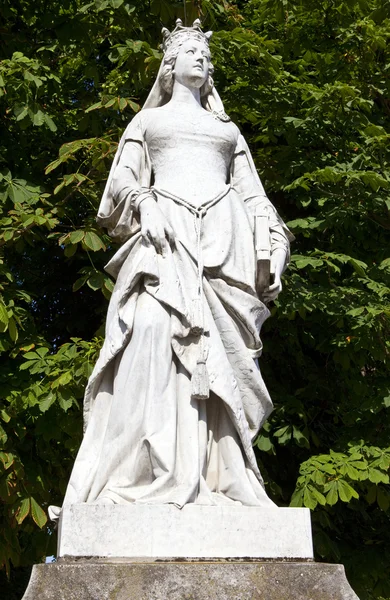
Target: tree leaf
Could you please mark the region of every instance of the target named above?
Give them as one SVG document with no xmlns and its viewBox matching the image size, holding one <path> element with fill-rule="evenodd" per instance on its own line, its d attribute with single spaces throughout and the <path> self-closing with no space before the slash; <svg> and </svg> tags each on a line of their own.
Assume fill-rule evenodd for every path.
<svg viewBox="0 0 390 600">
<path fill-rule="evenodd" d="M 261 450 L 265 452 L 270 452 L 274 447 L 274 446 L 269 436 L 261 435 L 257 438 L 256 443 L 257 447 Z"/>
<path fill-rule="evenodd" d="M 34 521 L 38 526 L 41 530 L 43 528 L 47 521 L 47 517 L 44 511 L 43 510 L 33 497 L 30 498 L 31 506 L 31 514 Z"/>
<path fill-rule="evenodd" d="M 105 250 L 105 246 L 103 242 L 99 236 L 93 232 L 89 231 L 86 231 L 84 237 L 84 242 L 86 246 L 90 249 L 95 252 L 101 250 L 101 249 Z"/>
<path fill-rule="evenodd" d="M 85 232 L 81 230 L 75 230 L 77 231 L 72 231 L 70 234 L 70 240 L 72 244 L 76 244 L 84 239 Z"/>
<path fill-rule="evenodd" d="M 14 463 L 14 455 L 10 453 L 0 452 L 0 459 L 2 463 L 5 470 L 8 470 Z"/>
<path fill-rule="evenodd" d="M 77 251 L 77 245 L 73 244 L 71 245 L 67 245 L 64 250 L 64 255 L 69 258 L 73 256 Z"/>
<path fill-rule="evenodd" d="M 88 275 L 77 279 L 74 283 L 72 288 L 74 292 L 78 291 L 86 282 L 88 278 Z"/>
<path fill-rule="evenodd" d="M 49 127 L 50 131 L 55 132 L 57 131 L 57 127 L 56 125 L 51 117 L 45 113 L 44 114 L 44 120 L 47 126 Z"/>
<path fill-rule="evenodd" d="M 102 273 L 95 273 L 89 277 L 87 281 L 87 285 L 93 290 L 95 291 L 99 289 L 104 285 L 105 277 Z"/>
<path fill-rule="evenodd" d="M 0 415 L 2 419 L 5 423 L 8 423 L 11 419 L 10 415 L 9 415 L 5 409 L 1 409 L 0 411 Z"/>
<path fill-rule="evenodd" d="M 358 498 L 359 496 L 355 490 L 346 482 L 342 480 L 338 480 L 337 485 L 338 492 L 340 499 L 344 502 L 349 502 L 353 498 Z"/>
<path fill-rule="evenodd" d="M 2 303 L 0 299 L 0 321 L 5 327 L 5 329 L 1 329 L 4 331 L 8 325 L 9 319 L 7 310 L 3 302 Z"/>
<path fill-rule="evenodd" d="M 45 121 L 45 117 L 44 113 L 40 110 L 37 110 L 37 112 L 33 113 L 33 117 L 32 120 L 34 125 L 39 127 L 43 125 Z"/>
<path fill-rule="evenodd" d="M 9 335 L 12 341 L 15 342 L 17 341 L 18 337 L 18 331 L 16 325 L 15 320 L 12 316 L 9 320 L 8 329 Z"/>
<path fill-rule="evenodd" d="M 389 483 L 389 476 L 381 471 L 377 469 L 373 468 L 369 468 L 369 480 L 374 483 L 376 484 L 381 483 L 385 483 L 385 484 Z"/>
<path fill-rule="evenodd" d="M 28 515 L 30 511 L 31 504 L 30 503 L 30 498 L 24 498 L 20 503 L 16 513 L 15 516 L 17 523 L 20 525 Z"/>
<path fill-rule="evenodd" d="M 0 427 L 0 443 L 4 445 L 7 441 L 8 440 L 8 436 L 6 432 L 2 426 L 1 424 Z"/>
<path fill-rule="evenodd" d="M 294 425 L 293 428 L 293 437 L 295 441 L 296 441 L 298 446 L 303 447 L 309 448 L 310 444 L 308 439 L 304 432 L 300 430 Z"/>
<path fill-rule="evenodd" d="M 104 287 L 111 293 L 113 292 L 114 288 L 114 283 L 109 277 L 105 277 L 104 282 Z"/>
<path fill-rule="evenodd" d="M 304 505 L 303 502 L 303 493 L 304 493 L 302 489 L 298 489 L 296 490 L 295 490 L 292 496 L 290 504 L 290 507 L 301 507 Z"/>
<path fill-rule="evenodd" d="M 386 490 L 380 486 L 379 485 L 377 492 L 377 501 L 379 506 L 383 511 L 387 512 L 390 506 L 390 495 L 387 490 Z"/>
<path fill-rule="evenodd" d="M 317 501 L 312 491 L 309 487 L 305 487 L 304 492 L 304 506 L 311 509 L 312 511 L 317 505 Z"/>
<path fill-rule="evenodd" d="M 72 406 L 73 402 L 72 398 L 66 398 L 60 393 L 59 392 L 58 398 L 59 404 L 62 409 L 66 412 L 68 411 L 71 406 Z"/>
<path fill-rule="evenodd" d="M 102 104 L 100 100 L 99 102 L 95 103 L 85 110 L 85 113 L 89 113 L 89 112 L 97 109 L 102 108 Z"/>
<path fill-rule="evenodd" d="M 338 488 L 337 481 L 333 481 L 330 486 L 328 492 L 326 496 L 326 503 L 332 506 L 337 503 L 338 499 Z"/>
<path fill-rule="evenodd" d="M 71 382 L 73 378 L 72 372 L 71 371 L 67 371 L 60 376 L 58 381 L 60 385 L 64 386 Z"/>
<path fill-rule="evenodd" d="M 40 401 L 39 406 L 41 412 L 46 412 L 55 401 L 56 397 L 54 393 L 50 391 L 46 397 L 44 399 Z"/>
<path fill-rule="evenodd" d="M 38 347 L 36 351 L 37 355 L 41 358 L 43 358 L 48 354 L 49 350 L 49 348 L 45 347 Z"/>
</svg>

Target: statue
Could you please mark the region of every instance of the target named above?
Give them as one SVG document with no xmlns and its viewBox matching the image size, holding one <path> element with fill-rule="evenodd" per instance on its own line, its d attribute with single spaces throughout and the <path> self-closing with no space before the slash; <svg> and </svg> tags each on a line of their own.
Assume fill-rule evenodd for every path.
<svg viewBox="0 0 390 600">
<path fill-rule="evenodd" d="M 256 362 L 262 350 L 259 330 L 270 313 L 265 304 L 275 298 L 281 290 L 281 275 L 288 262 L 290 233 L 267 198 L 245 142 L 236 125 L 229 120 L 213 83 L 209 41 L 212 32 L 203 33 L 198 20 L 190 27 L 184 27 L 179 19 L 173 33 L 164 28 L 164 57 L 153 88 L 142 110 L 134 117 L 122 136 L 101 202 L 97 220 L 122 246 L 105 268 L 117 280 L 108 309 L 105 341 L 85 394 L 85 432 L 63 504 L 85 503 L 106 504 L 130 503 L 173 504 L 180 508 L 189 503 L 212 505 L 236 503 L 247 506 L 274 507 L 273 502 L 267 497 L 251 443 L 273 406 Z M 267 283 L 267 264 L 274 280 Z"/>
</svg>

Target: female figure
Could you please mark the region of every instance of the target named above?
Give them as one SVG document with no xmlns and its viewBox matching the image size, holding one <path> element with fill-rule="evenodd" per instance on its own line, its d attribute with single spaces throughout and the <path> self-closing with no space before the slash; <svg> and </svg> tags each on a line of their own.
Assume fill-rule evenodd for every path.
<svg viewBox="0 0 390 600">
<path fill-rule="evenodd" d="M 280 277 L 288 261 L 289 233 L 264 193 L 247 147 L 237 127 L 228 118 L 213 84 L 209 45 L 210 33 L 202 33 L 198 20 L 188 29 L 179 20 L 173 33 L 163 30 L 165 54 L 156 83 L 142 111 L 135 116 L 121 139 L 101 203 L 97 220 L 115 238 L 125 243 L 105 268 L 117 280 L 108 311 L 105 342 L 86 390 L 85 405 L 87 427 L 66 494 L 65 503 L 172 503 L 180 507 L 188 503 L 215 504 L 236 502 L 254 506 L 274 506 L 265 493 L 251 442 L 273 406 L 255 361 L 261 352 L 260 327 L 270 313 L 256 293 L 256 254 L 254 240 L 254 214 L 259 208 L 266 213 L 274 282 L 265 293 L 265 301 L 273 300 L 281 289 Z"/>
</svg>

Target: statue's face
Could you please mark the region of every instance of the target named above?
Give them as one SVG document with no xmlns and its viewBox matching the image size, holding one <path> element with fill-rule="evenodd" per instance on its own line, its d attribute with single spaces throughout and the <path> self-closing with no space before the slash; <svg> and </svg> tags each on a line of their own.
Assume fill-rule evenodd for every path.
<svg viewBox="0 0 390 600">
<path fill-rule="evenodd" d="M 189 39 L 182 44 L 179 50 L 174 67 L 174 79 L 187 87 L 201 88 L 203 84 L 207 81 L 209 75 L 210 53 L 206 44 L 199 40 L 193 40 Z"/>
</svg>

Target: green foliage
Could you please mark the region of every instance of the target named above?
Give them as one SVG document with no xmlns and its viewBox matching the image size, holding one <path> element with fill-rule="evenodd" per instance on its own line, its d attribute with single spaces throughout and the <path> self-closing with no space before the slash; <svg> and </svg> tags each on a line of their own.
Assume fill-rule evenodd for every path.
<svg viewBox="0 0 390 600">
<path fill-rule="evenodd" d="M 2 392 L 1 409 L 0 441 L 2 449 L 0 453 L 0 494 L 5 522 L 0 557 L 8 570 L 10 559 L 15 567 L 36 560 L 48 553 L 56 553 L 52 535 L 47 535 L 50 531 L 50 525 L 47 521 L 46 510 L 50 503 L 60 502 L 65 490 L 70 467 L 81 437 L 80 403 L 82 399 L 85 385 L 97 356 L 101 340 L 97 339 L 87 342 L 74 338 L 71 342 L 62 344 L 57 351 L 47 346 L 31 344 L 26 347 L 13 349 L 0 372 L 0 379 Z M 43 530 L 43 536 L 36 528 Z"/>
<path fill-rule="evenodd" d="M 206 27 L 215 30 L 212 45 L 216 84 L 227 111 L 246 136 L 267 192 L 296 237 L 282 296 L 275 304 L 263 333 L 265 351 L 260 363 L 276 409 L 254 444 L 269 493 L 279 505 L 308 506 L 312 511 L 316 555 L 319 560 L 343 562 L 361 600 L 390 599 L 389 446 L 389 320 L 390 260 L 387 255 L 390 205 L 389 1 L 379 0 L 299 2 L 256 0 L 216 3 L 206 0 L 185 3 L 188 22 L 200 15 Z M 45 517 L 48 504 L 60 504 L 81 436 L 81 405 L 84 387 L 99 350 L 106 307 L 114 284 L 102 269 L 115 249 L 109 237 L 95 225 L 95 216 L 109 167 L 123 129 L 143 103 L 159 68 L 160 25 L 171 27 L 176 17 L 184 18 L 183 3 L 171 1 L 77 0 L 50 3 L 3 0 L 0 10 L 2 37 L 0 41 L 0 409 L 0 565 L 28 565 L 55 551 L 51 526 Z"/>
</svg>

